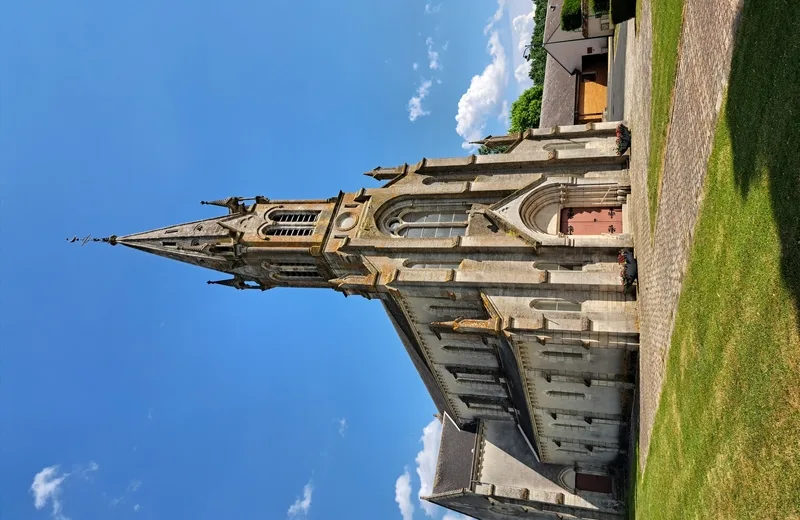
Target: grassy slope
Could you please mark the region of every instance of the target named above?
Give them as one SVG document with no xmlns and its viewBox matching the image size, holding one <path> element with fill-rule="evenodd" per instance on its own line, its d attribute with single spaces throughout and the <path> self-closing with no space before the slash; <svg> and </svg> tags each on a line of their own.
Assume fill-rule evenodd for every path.
<svg viewBox="0 0 800 520">
<path fill-rule="evenodd" d="M 657 210 L 663 159 L 671 110 L 671 102 L 678 62 L 678 49 L 681 31 L 683 0 L 651 0 L 652 40 L 652 75 L 650 149 L 647 179 L 651 226 L 654 226 Z"/>
<path fill-rule="evenodd" d="M 726 518 L 800 518 L 800 332 L 797 306 L 800 295 L 800 169 L 796 150 L 800 141 L 800 74 L 795 64 L 800 51 L 800 3 L 787 0 L 762 0 L 746 4 L 735 50 L 727 100 L 718 125 L 706 183 L 706 195 L 680 302 L 667 368 L 667 374 L 645 473 L 639 480 L 635 495 L 638 519 Z"/>
</svg>

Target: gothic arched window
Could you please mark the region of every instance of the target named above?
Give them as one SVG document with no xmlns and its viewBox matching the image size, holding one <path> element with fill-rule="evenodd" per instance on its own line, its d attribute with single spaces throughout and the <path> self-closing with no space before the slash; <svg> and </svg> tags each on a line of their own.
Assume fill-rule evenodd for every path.
<svg viewBox="0 0 800 520">
<path fill-rule="evenodd" d="M 467 227 L 468 213 L 471 207 L 470 203 L 439 201 L 433 201 L 421 204 L 409 201 L 395 205 L 380 220 L 380 227 L 386 233 L 396 237 L 411 238 L 443 238 L 465 236 Z"/>
</svg>

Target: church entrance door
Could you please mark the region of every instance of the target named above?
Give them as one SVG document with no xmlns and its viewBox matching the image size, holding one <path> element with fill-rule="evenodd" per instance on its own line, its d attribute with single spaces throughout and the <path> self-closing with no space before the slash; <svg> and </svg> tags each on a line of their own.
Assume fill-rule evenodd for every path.
<svg viewBox="0 0 800 520">
<path fill-rule="evenodd" d="M 578 473 L 575 476 L 575 486 L 577 490 L 582 491 L 610 494 L 613 492 L 613 485 L 612 480 L 609 476 L 579 473 Z"/>
<path fill-rule="evenodd" d="M 590 208 L 565 208 L 561 210 L 560 227 L 560 232 L 566 235 L 588 235 L 617 234 L 622 233 L 622 207 L 610 207 L 604 208 L 592 207 Z"/>
</svg>

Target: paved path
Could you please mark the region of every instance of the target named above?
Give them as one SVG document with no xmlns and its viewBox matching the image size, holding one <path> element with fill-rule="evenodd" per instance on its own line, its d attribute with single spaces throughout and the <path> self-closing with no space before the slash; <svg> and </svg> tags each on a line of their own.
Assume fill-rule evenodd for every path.
<svg viewBox="0 0 800 520">
<path fill-rule="evenodd" d="M 626 60 L 628 33 L 628 23 L 622 23 L 617 29 L 616 45 L 612 44 L 611 52 L 613 53 L 609 75 L 610 85 L 608 98 L 608 121 L 618 121 L 624 119 L 625 96 L 625 82 Z"/>
<path fill-rule="evenodd" d="M 640 353 L 640 467 L 644 470 L 655 414 L 658 406 L 679 295 L 703 193 L 703 184 L 717 117 L 727 82 L 732 51 L 736 17 L 741 7 L 741 0 L 686 0 L 681 53 L 679 59 L 670 132 L 666 148 L 665 167 L 654 236 L 650 229 L 646 178 L 649 149 L 649 138 L 652 36 L 650 18 L 652 0 L 639 0 L 642 4 L 639 34 L 630 21 L 628 27 L 625 115 L 630 124 L 634 138 L 631 154 L 630 172 L 632 181 L 634 235 L 639 267 L 639 299 L 641 342 Z"/>
</svg>

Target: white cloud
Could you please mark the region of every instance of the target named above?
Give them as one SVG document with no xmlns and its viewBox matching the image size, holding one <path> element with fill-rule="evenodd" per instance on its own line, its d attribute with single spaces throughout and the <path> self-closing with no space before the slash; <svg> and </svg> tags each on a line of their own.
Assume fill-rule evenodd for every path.
<svg viewBox="0 0 800 520">
<path fill-rule="evenodd" d="M 112 499 L 110 502 L 109 506 L 113 508 L 122 503 L 124 503 L 125 500 L 123 496 L 119 497 L 117 497 Z"/>
<path fill-rule="evenodd" d="M 508 81 L 506 63 L 506 54 L 496 31 L 489 36 L 488 51 L 492 58 L 492 62 L 486 66 L 482 73 L 473 77 L 469 87 L 462 96 L 458 104 L 458 112 L 455 118 L 457 122 L 456 131 L 466 142 L 461 145 L 465 149 L 470 149 L 474 147 L 468 142 L 480 139 L 488 117 L 497 110 L 500 104 L 504 89 Z"/>
<path fill-rule="evenodd" d="M 515 65 L 514 76 L 522 91 L 532 86 L 532 81 L 528 75 L 530 67 L 529 63 L 524 60 L 523 56 L 525 49 L 530 43 L 534 27 L 534 9 L 532 3 L 529 11 L 518 15 L 513 18 L 511 25 L 511 30 L 512 40 L 517 43 L 513 59 Z"/>
<path fill-rule="evenodd" d="M 430 112 L 424 109 L 421 102 L 426 98 L 430 90 L 432 84 L 432 80 L 426 80 L 422 79 L 420 85 L 417 90 L 417 95 L 411 98 L 408 103 L 409 120 L 413 122 L 420 117 L 425 116 L 430 114 Z"/>
<path fill-rule="evenodd" d="M 395 487 L 395 499 L 398 504 L 403 520 L 413 520 L 414 507 L 411 501 L 411 488 L 410 475 L 407 468 L 402 475 L 396 480 Z"/>
<path fill-rule="evenodd" d="M 136 503 L 133 507 L 134 512 L 138 512 L 141 508 L 140 504 Z"/>
<path fill-rule="evenodd" d="M 432 494 L 438 456 L 442 427 L 441 423 L 438 418 L 434 418 L 423 430 L 422 436 L 420 440 L 423 444 L 423 448 L 417 455 L 415 460 L 417 465 L 416 471 L 420 480 L 420 486 L 418 497 L 427 496 Z M 438 506 L 431 503 L 420 499 L 420 505 L 428 516 L 434 517 Z"/>
<path fill-rule="evenodd" d="M 484 34 L 488 34 L 493 28 L 496 23 L 502 18 L 505 8 L 506 0 L 498 0 L 498 8 L 493 15 L 488 21 L 487 25 L 484 28 Z"/>
<path fill-rule="evenodd" d="M 501 112 L 498 117 L 498 118 L 507 128 L 510 124 L 510 110 L 508 100 L 503 100 L 502 105 Z"/>
<path fill-rule="evenodd" d="M 412 65 L 412 67 L 414 71 L 418 70 L 418 63 L 414 62 Z"/>
<path fill-rule="evenodd" d="M 441 10 L 442 4 L 440 3 L 435 5 L 429 2 L 428 2 L 425 7 L 425 12 L 429 14 L 433 14 L 439 12 L 440 8 Z"/>
<path fill-rule="evenodd" d="M 73 466 L 73 471 L 72 473 L 76 474 L 86 480 L 90 479 L 88 474 L 99 470 L 99 465 L 94 461 L 90 461 L 86 467 L 83 467 L 79 465 Z"/>
<path fill-rule="evenodd" d="M 61 487 L 62 483 L 71 475 L 67 473 L 59 475 L 59 465 L 54 465 L 43 469 L 35 475 L 30 490 L 34 497 L 34 507 L 38 510 L 44 508 L 49 501 L 52 507 L 51 516 L 58 520 L 67 520 L 67 517 L 62 514 L 62 505 L 60 501 Z"/>
<path fill-rule="evenodd" d="M 526 63 L 521 63 L 516 67 L 514 72 L 514 76 L 518 84 L 525 90 L 531 87 L 533 83 L 529 76 L 530 66 Z"/>
<path fill-rule="evenodd" d="M 429 68 L 433 70 L 441 69 L 441 64 L 439 60 L 439 53 L 434 50 L 434 42 L 431 36 L 426 39 L 426 41 L 428 58 L 429 62 Z"/>
<path fill-rule="evenodd" d="M 344 437 L 346 433 L 348 425 L 346 419 L 347 418 L 342 418 L 338 420 L 338 431 L 340 435 L 340 436 Z"/>
<path fill-rule="evenodd" d="M 142 485 L 142 481 L 140 480 L 132 479 L 129 483 L 127 490 L 132 493 L 137 491 L 141 486 Z"/>
<path fill-rule="evenodd" d="M 311 505 L 313 489 L 312 483 L 310 482 L 304 486 L 302 499 L 298 497 L 294 503 L 288 509 L 287 513 L 290 517 L 294 517 L 298 515 L 306 515 L 310 509 Z"/>
</svg>

